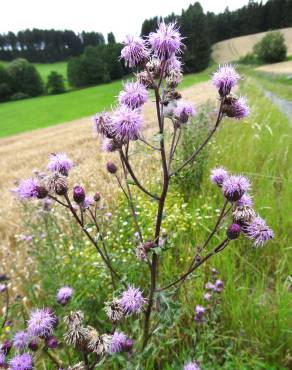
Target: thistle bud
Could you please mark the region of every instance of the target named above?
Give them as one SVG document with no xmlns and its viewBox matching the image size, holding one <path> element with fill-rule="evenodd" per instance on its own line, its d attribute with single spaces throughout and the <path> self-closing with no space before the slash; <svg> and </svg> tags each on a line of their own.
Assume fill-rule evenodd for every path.
<svg viewBox="0 0 292 370">
<path fill-rule="evenodd" d="M 1 349 L 1 350 L 6 357 L 9 353 L 12 347 L 12 342 L 9 340 L 7 340 L 2 344 Z"/>
<path fill-rule="evenodd" d="M 108 161 L 106 167 L 107 165 L 107 169 L 109 173 L 114 174 L 117 172 L 117 167 L 112 161 Z"/>
<path fill-rule="evenodd" d="M 39 346 L 38 345 L 37 340 L 35 339 L 33 339 L 29 342 L 28 347 L 29 349 L 33 351 L 37 351 Z"/>
<path fill-rule="evenodd" d="M 74 201 L 78 204 L 82 203 L 85 199 L 85 191 L 83 187 L 79 185 L 75 185 L 73 189 L 73 197 Z"/>
<path fill-rule="evenodd" d="M 131 339 L 127 339 L 123 345 L 123 347 L 124 351 L 128 352 L 131 351 L 132 347 L 133 347 L 134 341 Z"/>
<path fill-rule="evenodd" d="M 54 336 L 49 336 L 49 337 L 45 339 L 45 343 L 48 348 L 54 349 L 58 347 L 58 341 L 56 337 Z"/>
<path fill-rule="evenodd" d="M 240 224 L 234 223 L 232 224 L 231 224 L 227 230 L 227 237 L 231 240 L 238 238 L 240 234 L 241 230 Z"/>
<path fill-rule="evenodd" d="M 99 192 L 96 192 L 94 196 L 94 200 L 95 202 L 99 202 L 101 198 L 101 196 Z"/>
<path fill-rule="evenodd" d="M 48 196 L 48 191 L 45 187 L 41 186 L 37 186 L 37 197 L 38 199 L 42 199 L 46 198 L 47 194 Z"/>
</svg>

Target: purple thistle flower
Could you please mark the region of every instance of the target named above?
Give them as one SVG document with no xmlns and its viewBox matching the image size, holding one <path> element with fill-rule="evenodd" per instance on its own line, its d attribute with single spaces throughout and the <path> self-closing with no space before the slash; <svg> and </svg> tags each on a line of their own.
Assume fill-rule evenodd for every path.
<svg viewBox="0 0 292 370">
<path fill-rule="evenodd" d="M 210 293 L 205 293 L 204 295 L 204 299 L 209 302 L 211 300 L 212 296 L 212 294 Z"/>
<path fill-rule="evenodd" d="M 174 110 L 174 115 L 178 118 L 181 123 L 185 123 L 188 121 L 189 117 L 194 117 L 196 113 L 194 106 L 192 104 L 182 100 L 179 100 L 177 103 L 176 107 Z"/>
<path fill-rule="evenodd" d="M 113 127 L 114 135 L 118 137 L 119 139 L 124 140 L 136 140 L 139 136 L 140 131 L 142 128 L 142 121 L 141 112 L 136 109 L 133 110 L 122 104 L 114 113 L 113 118 Z"/>
<path fill-rule="evenodd" d="M 99 133 L 100 134 L 107 137 L 111 137 L 112 135 L 112 120 L 110 115 L 106 112 L 101 112 L 103 113 L 97 113 L 93 118 L 93 133 L 94 137 L 97 137 Z"/>
<path fill-rule="evenodd" d="M 125 342 L 123 347 L 124 351 L 126 351 L 127 352 L 132 350 L 134 343 L 134 341 L 132 339 L 128 338 Z"/>
<path fill-rule="evenodd" d="M 84 210 L 88 209 L 89 208 L 95 204 L 94 202 L 94 198 L 91 196 L 86 196 L 84 200 L 80 205 L 81 209 Z"/>
<path fill-rule="evenodd" d="M 249 181 L 246 177 L 233 175 L 229 177 L 223 182 L 222 189 L 224 196 L 231 202 L 235 202 L 239 200 L 250 187 L 250 183 Z"/>
<path fill-rule="evenodd" d="M 0 293 L 3 293 L 7 291 L 7 285 L 5 284 L 0 284 Z"/>
<path fill-rule="evenodd" d="M 33 178 L 27 178 L 29 179 L 24 179 L 19 182 L 18 187 L 14 190 L 18 195 L 20 199 L 26 199 L 39 198 L 39 199 L 43 198 L 47 195 L 47 191 L 42 187 L 39 184 L 38 180 Z"/>
<path fill-rule="evenodd" d="M 252 208 L 253 206 L 253 201 L 250 195 L 249 194 L 245 194 L 236 202 L 236 206 L 239 207 L 247 207 Z"/>
<path fill-rule="evenodd" d="M 246 118 L 249 114 L 249 108 L 247 104 L 247 98 L 242 96 L 237 99 L 232 99 L 231 103 L 226 110 L 226 115 L 229 117 L 237 119 L 241 119 Z"/>
<path fill-rule="evenodd" d="M 23 353 L 25 354 L 18 355 L 14 357 L 9 361 L 10 369 L 11 370 L 32 370 L 33 368 L 33 361 L 31 355 L 27 353 Z"/>
<path fill-rule="evenodd" d="M 2 352 L 0 352 L 0 368 L 2 366 L 3 368 L 6 364 L 5 354 Z"/>
<path fill-rule="evenodd" d="M 231 90 L 236 84 L 240 77 L 236 71 L 235 70 L 233 66 L 229 65 L 226 64 L 221 67 L 213 74 L 212 78 L 212 82 L 214 86 L 218 89 L 220 96 L 225 96 L 229 94 Z"/>
<path fill-rule="evenodd" d="M 180 59 L 179 59 L 174 55 L 167 60 L 165 69 L 167 74 L 174 70 L 179 71 L 177 72 L 182 72 L 182 63 Z"/>
<path fill-rule="evenodd" d="M 55 323 L 55 319 L 49 309 L 38 309 L 36 310 L 31 312 L 30 317 L 28 321 L 28 331 L 31 336 L 36 337 L 40 337 L 44 338 L 50 335 L 53 329 Z"/>
<path fill-rule="evenodd" d="M 195 362 L 190 362 L 188 363 L 184 366 L 184 370 L 200 370 L 200 369 L 199 365 Z"/>
<path fill-rule="evenodd" d="M 157 56 L 162 60 L 166 60 L 173 56 L 181 51 L 182 43 L 182 38 L 179 31 L 176 23 L 167 24 L 161 21 L 156 32 L 151 32 L 148 37 L 149 44 L 150 44 L 152 49 Z"/>
<path fill-rule="evenodd" d="M 129 286 L 127 290 L 122 293 L 122 297 L 120 298 L 119 302 L 123 309 L 124 309 L 125 313 L 129 313 L 140 312 L 141 309 L 143 305 L 146 301 L 142 294 L 142 292 L 138 289 L 133 286 Z"/>
<path fill-rule="evenodd" d="M 115 141 L 111 139 L 105 137 L 102 142 L 102 151 L 110 153 L 111 152 L 113 152 L 119 148 L 119 147 Z"/>
<path fill-rule="evenodd" d="M 215 285 L 210 282 L 207 282 L 205 286 L 205 289 L 208 290 L 214 290 L 215 289 Z"/>
<path fill-rule="evenodd" d="M 110 348 L 110 352 L 112 353 L 116 353 L 121 352 L 124 348 L 125 344 L 127 340 L 127 336 L 124 333 L 115 331 L 113 335 Z"/>
<path fill-rule="evenodd" d="M 136 66 L 140 63 L 143 62 L 148 59 L 149 55 L 149 53 L 147 49 L 146 48 L 144 40 L 139 37 L 132 36 L 128 34 L 123 42 L 124 47 L 121 51 L 121 58 L 125 59 L 125 64 L 129 66 L 131 68 Z"/>
<path fill-rule="evenodd" d="M 215 285 L 215 292 L 220 293 L 223 289 L 224 285 L 222 281 L 223 280 L 216 280 Z"/>
<path fill-rule="evenodd" d="M 213 169 L 212 169 L 210 177 L 211 182 L 212 182 L 218 186 L 221 187 L 223 183 L 229 176 L 228 172 L 222 167 L 217 167 Z"/>
<path fill-rule="evenodd" d="M 128 106 L 128 107 L 133 109 L 141 107 L 147 100 L 148 98 L 148 93 L 147 89 L 143 85 L 138 82 L 129 82 L 124 85 L 124 90 L 120 92 L 118 99 L 120 104 L 123 104 Z"/>
<path fill-rule="evenodd" d="M 266 222 L 262 218 L 258 216 L 259 217 L 255 217 L 253 221 L 244 228 L 244 231 L 248 238 L 249 238 L 255 241 L 253 243 L 255 247 L 262 246 L 269 240 L 273 238 L 274 234 L 272 230 L 267 226 Z"/>
<path fill-rule="evenodd" d="M 17 349 L 21 351 L 25 349 L 28 345 L 30 338 L 30 337 L 27 332 L 23 331 L 19 331 L 14 335 L 13 342 L 13 346 Z"/>
<path fill-rule="evenodd" d="M 194 319 L 198 322 L 202 322 L 203 320 L 203 316 L 205 312 L 205 308 L 203 306 L 199 305 L 198 304 L 195 308 L 195 314 L 196 314 Z"/>
<path fill-rule="evenodd" d="M 65 287 L 60 288 L 57 293 L 57 302 L 62 305 L 64 306 L 65 305 L 69 302 L 71 298 L 73 293 L 73 289 L 72 288 L 68 286 L 63 286 Z"/>
<path fill-rule="evenodd" d="M 52 153 L 49 158 L 49 162 L 47 167 L 49 171 L 54 172 L 58 172 L 62 174 L 64 176 L 68 176 L 70 170 L 73 168 L 74 164 L 72 160 L 64 153 Z"/>
<path fill-rule="evenodd" d="M 6 356 L 8 355 L 11 349 L 13 344 L 12 343 L 10 340 L 7 340 L 2 344 L 1 348 L 1 352 Z"/>
</svg>

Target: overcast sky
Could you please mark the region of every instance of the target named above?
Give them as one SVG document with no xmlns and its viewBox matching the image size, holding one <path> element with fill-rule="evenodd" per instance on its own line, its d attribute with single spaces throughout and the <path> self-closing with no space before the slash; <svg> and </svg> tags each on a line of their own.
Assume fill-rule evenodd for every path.
<svg viewBox="0 0 292 370">
<path fill-rule="evenodd" d="M 126 34 L 139 34 L 142 22 L 146 19 L 158 15 L 165 16 L 171 13 L 180 14 L 182 8 L 186 9 L 190 4 L 195 2 L 195 0 L 133 0 L 1 0 L 0 25 L 0 33 L 6 32 L 10 30 L 16 32 L 27 28 L 58 29 L 71 29 L 77 32 L 84 30 L 87 31 L 97 31 L 101 32 L 105 35 L 111 31 L 115 34 L 117 40 L 121 42 Z M 228 6 L 231 11 L 249 3 L 248 0 L 199 0 L 205 11 L 212 11 L 216 13 L 223 11 Z"/>
</svg>

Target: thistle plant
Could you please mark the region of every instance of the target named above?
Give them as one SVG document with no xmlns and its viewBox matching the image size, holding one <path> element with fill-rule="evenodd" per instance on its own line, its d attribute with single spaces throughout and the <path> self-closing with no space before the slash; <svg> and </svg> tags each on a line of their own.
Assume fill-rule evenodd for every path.
<svg viewBox="0 0 292 370">
<path fill-rule="evenodd" d="M 120 352 L 134 356 L 133 347 L 142 353 L 153 338 L 156 325 L 154 311 L 158 295 L 167 290 L 171 297 L 192 275 L 204 263 L 227 248 L 233 241 L 243 235 L 252 240 L 255 247 L 263 246 L 274 234 L 253 208 L 253 203 L 250 195 L 251 183 L 244 175 L 230 173 L 222 167 L 214 168 L 209 179 L 222 195 L 222 207 L 217 219 L 205 241 L 197 247 L 187 269 L 167 282 L 160 272 L 160 266 L 168 249 L 164 247 L 168 237 L 162 233 L 163 220 L 166 200 L 173 180 L 186 166 L 195 166 L 195 160 L 205 148 L 224 121 L 224 116 L 240 120 L 249 115 L 246 97 L 237 97 L 231 93 L 241 78 L 232 65 L 221 66 L 212 76 L 212 82 L 218 93 L 218 112 L 213 126 L 206 136 L 189 157 L 181 163 L 174 161 L 176 150 L 180 143 L 181 134 L 188 123 L 196 114 L 196 108 L 190 103 L 183 100 L 181 93 L 177 90 L 183 77 L 183 68 L 180 56 L 184 50 L 183 39 L 176 23 L 166 24 L 162 22 L 158 25 L 158 29 L 146 38 L 127 36 L 124 42 L 121 57 L 127 66 L 135 69 L 135 79 L 125 83 L 112 112 L 97 113 L 93 119 L 93 131 L 102 141 L 101 150 L 115 153 L 120 162 L 107 161 L 106 169 L 117 183 L 130 207 L 138 241 L 132 256 L 142 264 L 147 264 L 149 271 L 148 286 L 139 281 L 129 281 L 126 274 L 121 272 L 118 263 L 113 261 L 112 253 L 105 237 L 106 232 L 110 225 L 104 221 L 108 216 L 99 205 L 101 198 L 100 193 L 89 195 L 81 184 L 70 185 L 70 171 L 75 163 L 63 153 L 55 153 L 50 156 L 47 167 L 48 173 L 40 173 L 35 177 L 20 181 L 15 193 L 23 200 L 36 199 L 45 202 L 49 199 L 71 214 L 73 219 L 93 246 L 109 273 L 112 290 L 109 295 L 113 298 L 104 304 L 106 315 L 112 327 L 111 331 L 102 330 L 86 325 L 82 311 L 66 312 L 64 342 L 80 353 L 82 362 L 75 365 L 61 364 L 54 356 L 50 355 L 51 360 L 60 367 L 71 369 L 93 369 L 106 358 Z M 35 347 L 41 339 L 44 352 L 58 347 L 58 339 L 53 335 L 57 320 L 51 309 L 39 308 L 31 312 L 25 332 L 19 333 L 14 339 L 13 345 L 17 353 L 9 362 L 11 369 L 32 369 L 33 357 L 23 350 Z M 147 155 L 159 158 L 158 174 L 160 182 L 148 189 L 143 178 L 139 178 L 132 160 L 137 142 L 147 148 Z M 156 205 L 156 215 L 153 221 L 153 234 L 150 238 L 146 237 L 141 224 L 142 215 L 137 213 L 135 196 L 139 190 Z M 153 99 L 156 111 L 155 136 L 149 139 L 145 137 L 142 110 L 144 104 Z M 139 319 L 140 333 L 139 338 L 130 338 L 118 327 L 130 317 Z M 56 299 L 61 306 L 69 306 L 73 291 L 68 285 L 58 291 Z M 211 301 L 213 292 L 220 293 L 223 287 L 222 280 L 206 285 L 205 301 Z M 214 237 L 226 222 L 230 223 L 225 236 L 217 245 L 211 247 Z M 195 307 L 195 319 L 198 323 L 204 321 L 205 309 L 201 304 Z M 196 360 L 185 365 L 184 369 L 200 369 Z M 26 365 L 19 368 L 19 361 Z"/>
</svg>

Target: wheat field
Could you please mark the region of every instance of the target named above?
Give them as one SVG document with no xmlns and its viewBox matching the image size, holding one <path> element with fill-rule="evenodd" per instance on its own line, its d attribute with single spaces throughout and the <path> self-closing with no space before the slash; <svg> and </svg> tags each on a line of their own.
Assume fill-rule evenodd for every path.
<svg viewBox="0 0 292 370">
<path fill-rule="evenodd" d="M 213 45 L 212 57 L 216 62 L 221 63 L 226 63 L 238 60 L 241 57 L 252 51 L 254 45 L 259 41 L 265 36 L 267 32 L 263 32 L 255 34 L 233 38 L 227 40 L 221 41 Z M 292 54 L 292 27 L 276 30 L 282 32 L 285 38 L 285 41 L 288 48 L 287 54 L 290 55 Z"/>
</svg>

